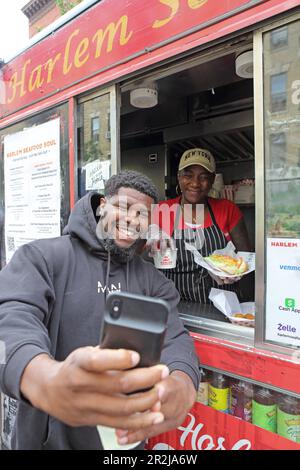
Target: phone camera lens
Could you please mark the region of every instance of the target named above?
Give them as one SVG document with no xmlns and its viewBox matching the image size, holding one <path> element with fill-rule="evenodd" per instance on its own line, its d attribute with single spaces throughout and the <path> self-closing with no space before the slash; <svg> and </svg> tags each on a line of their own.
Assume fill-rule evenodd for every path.
<svg viewBox="0 0 300 470">
<path fill-rule="evenodd" d="M 119 300 L 114 300 L 112 304 L 112 305 L 110 313 L 112 318 L 117 319 L 120 317 L 121 313 L 121 301 Z"/>
</svg>

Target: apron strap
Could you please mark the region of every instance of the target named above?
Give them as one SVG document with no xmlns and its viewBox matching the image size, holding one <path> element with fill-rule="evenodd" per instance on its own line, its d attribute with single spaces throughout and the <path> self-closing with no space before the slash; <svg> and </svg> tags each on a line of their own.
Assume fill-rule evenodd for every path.
<svg viewBox="0 0 300 470">
<path fill-rule="evenodd" d="M 222 231 L 219 226 L 216 220 L 215 216 L 211 207 L 208 201 L 207 200 L 207 205 L 210 216 L 212 221 L 212 225 L 215 225 L 218 229 Z"/>
<path fill-rule="evenodd" d="M 178 204 L 176 211 L 174 224 L 172 234 L 171 236 L 173 236 L 175 231 L 178 227 L 179 223 L 179 219 L 182 214 L 181 215 L 182 209 L 181 204 Z"/>
</svg>

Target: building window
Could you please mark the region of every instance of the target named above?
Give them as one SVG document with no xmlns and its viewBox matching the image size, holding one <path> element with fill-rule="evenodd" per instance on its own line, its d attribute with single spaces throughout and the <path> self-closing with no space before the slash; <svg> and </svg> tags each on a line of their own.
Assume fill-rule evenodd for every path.
<svg viewBox="0 0 300 470">
<path fill-rule="evenodd" d="M 271 76 L 271 109 L 272 113 L 286 110 L 287 104 L 287 73 L 282 73 Z"/>
<path fill-rule="evenodd" d="M 97 142 L 99 142 L 100 126 L 100 118 L 98 117 L 92 117 L 91 120 L 91 137 L 92 141 Z"/>
<path fill-rule="evenodd" d="M 284 132 L 280 132 L 282 133 L 271 134 L 270 137 L 270 149 L 271 163 L 270 167 L 274 169 L 276 169 L 283 168 L 286 163 L 286 151 L 287 149 L 286 136 Z"/>
<path fill-rule="evenodd" d="M 285 27 L 279 28 L 271 32 L 271 47 L 272 49 L 276 49 L 287 46 L 288 44 L 288 28 L 286 25 Z"/>
</svg>

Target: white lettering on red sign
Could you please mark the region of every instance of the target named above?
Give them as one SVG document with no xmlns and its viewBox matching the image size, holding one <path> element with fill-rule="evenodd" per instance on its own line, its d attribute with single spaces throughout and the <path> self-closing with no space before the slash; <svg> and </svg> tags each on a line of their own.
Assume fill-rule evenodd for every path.
<svg viewBox="0 0 300 470">
<path fill-rule="evenodd" d="M 188 436 L 191 435 L 191 450 L 213 450 L 211 449 L 219 450 L 251 450 L 251 442 L 247 439 L 241 439 L 234 443 L 234 444 L 230 449 L 226 444 L 226 440 L 223 436 L 215 437 L 208 434 L 201 434 L 201 432 L 205 426 L 204 423 L 199 423 L 195 426 L 196 422 L 196 418 L 189 412 L 188 416 L 190 420 L 186 426 L 182 426 L 178 427 L 178 430 L 183 432 L 180 438 L 180 445 L 183 449 L 184 447 Z M 155 445 L 155 449 L 163 449 L 166 444 L 164 443 L 158 443 Z M 170 445 L 168 445 L 168 449 L 172 449 Z"/>
</svg>

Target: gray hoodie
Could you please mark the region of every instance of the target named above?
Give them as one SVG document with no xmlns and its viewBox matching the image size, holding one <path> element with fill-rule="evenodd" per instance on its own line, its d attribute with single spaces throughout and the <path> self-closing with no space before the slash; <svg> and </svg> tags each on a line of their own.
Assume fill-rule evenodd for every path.
<svg viewBox="0 0 300 470">
<path fill-rule="evenodd" d="M 94 211 L 100 196 L 95 193 L 89 193 L 76 204 L 71 214 L 65 235 L 57 238 L 35 241 L 21 247 L 8 264 L 0 273 L 0 340 L 5 341 L 6 353 L 6 363 L 0 366 L 0 388 L 6 394 L 19 400 L 17 416 L 13 434 L 12 447 L 18 449 L 102 449 L 101 443 L 95 427 L 71 427 L 32 407 L 20 394 L 20 381 L 24 368 L 37 354 L 46 353 L 61 362 L 76 348 L 98 344 L 100 327 L 105 302 L 106 292 L 117 289 L 166 299 L 171 305 L 168 327 L 161 359 L 171 370 L 179 370 L 187 372 L 197 388 L 199 379 L 198 361 L 194 351 L 193 343 L 178 316 L 177 307 L 179 296 L 172 282 L 168 280 L 150 263 L 135 255 L 125 263 L 121 263 L 106 251 L 102 242 L 96 237 L 96 220 Z"/>
</svg>

